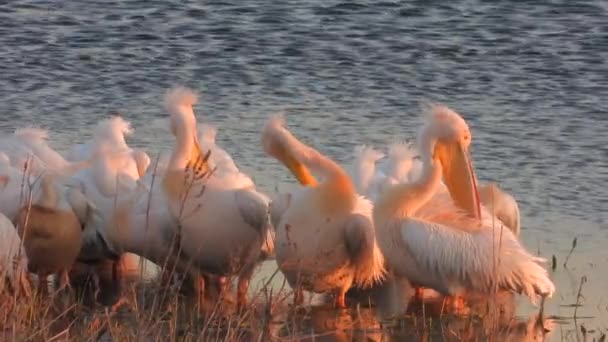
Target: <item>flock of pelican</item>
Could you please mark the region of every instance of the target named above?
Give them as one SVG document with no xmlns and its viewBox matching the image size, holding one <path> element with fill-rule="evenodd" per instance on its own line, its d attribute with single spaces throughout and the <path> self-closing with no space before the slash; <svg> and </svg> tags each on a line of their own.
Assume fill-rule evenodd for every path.
<svg viewBox="0 0 608 342">
<path fill-rule="evenodd" d="M 228 153 L 215 143 L 215 127 L 198 123 L 193 110 L 197 98 L 193 91 L 179 86 L 168 91 L 163 102 L 174 139 L 173 150 L 153 163 L 145 151 L 129 147 L 125 139 L 131 132 L 131 125 L 118 116 L 100 121 L 90 142 L 76 145 L 63 155 L 49 147 L 45 130 L 26 128 L 0 136 L 0 268 L 4 269 L 0 290 L 7 287 L 29 295 L 31 283 L 37 281 L 40 292 L 48 291 L 46 278 L 56 274 L 60 287 L 69 286 L 68 272 L 76 261 L 90 263 L 106 259 L 114 260 L 119 268 L 137 267 L 140 257 L 192 279 L 202 301 L 206 281 L 237 278 L 237 306 L 246 305 L 249 282 L 257 264 L 272 257 L 294 291 L 294 304 L 301 305 L 304 291 L 334 295 L 336 307 L 345 307 L 345 294 L 351 287 L 365 289 L 381 285 L 388 277 L 407 280 L 418 289 L 429 288 L 454 299 L 455 303 L 469 293 L 491 294 L 499 289 L 524 294 L 536 303 L 539 298 L 551 297 L 556 289 L 543 265 L 545 260 L 529 253 L 519 240 L 520 222 L 517 202 L 495 184 L 478 185 L 469 150 L 473 138 L 465 119 L 445 106 L 431 107 L 414 145 L 392 144 L 387 155 L 366 146 L 357 147 L 352 173 L 316 149 L 299 140 L 287 129 L 285 119 L 272 116 L 262 129 L 261 149 L 286 167 L 300 184 L 296 190 L 270 197 L 258 190 L 250 177 L 240 171 Z"/>
</svg>

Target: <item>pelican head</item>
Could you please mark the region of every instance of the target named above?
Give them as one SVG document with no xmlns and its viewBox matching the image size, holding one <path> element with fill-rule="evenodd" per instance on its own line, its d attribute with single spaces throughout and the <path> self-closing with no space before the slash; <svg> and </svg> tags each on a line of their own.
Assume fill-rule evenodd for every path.
<svg viewBox="0 0 608 342">
<path fill-rule="evenodd" d="M 193 90 L 183 87 L 176 87 L 168 91 L 165 96 L 164 102 L 166 110 L 170 113 L 170 119 L 171 131 L 174 136 L 178 136 L 182 133 L 192 131 L 196 126 L 196 119 L 193 111 L 192 106 L 197 103 L 197 97 Z"/>
<path fill-rule="evenodd" d="M 201 148 L 198 139 L 196 118 L 193 110 L 193 106 L 197 101 L 197 96 L 193 90 L 183 87 L 176 87 L 169 90 L 166 94 L 164 100 L 165 109 L 170 113 L 170 128 L 172 133 L 176 138 L 181 151 L 190 154 L 187 156 L 175 155 L 173 156 L 188 163 L 197 168 L 197 164 L 202 163 L 203 157 Z M 177 167 L 182 167 L 186 166 L 178 163 Z"/>
<path fill-rule="evenodd" d="M 133 132 L 129 122 L 123 119 L 121 116 L 116 115 L 112 117 L 103 120 L 98 123 L 94 133 L 94 138 L 97 143 L 104 142 L 109 142 L 120 145 L 121 147 L 126 144 L 125 137 Z"/>
<path fill-rule="evenodd" d="M 435 105 L 431 109 L 427 121 L 419 137 L 419 145 L 425 158 L 431 158 L 439 163 L 446 186 L 456 204 L 477 219 L 481 218 L 481 213 L 479 197 L 474 170 L 472 166 L 469 150 L 472 138 L 470 130 L 464 119 L 459 114 L 444 106 Z"/>
<path fill-rule="evenodd" d="M 310 173 L 306 166 L 301 162 L 299 154 L 303 152 L 300 148 L 301 145 L 295 137 L 288 131 L 284 128 L 285 120 L 280 117 L 274 117 L 267 122 L 264 128 L 262 136 L 262 143 L 264 151 L 269 155 L 282 162 L 292 173 L 302 185 L 309 186 L 313 186 L 317 184 L 316 180 Z"/>
</svg>

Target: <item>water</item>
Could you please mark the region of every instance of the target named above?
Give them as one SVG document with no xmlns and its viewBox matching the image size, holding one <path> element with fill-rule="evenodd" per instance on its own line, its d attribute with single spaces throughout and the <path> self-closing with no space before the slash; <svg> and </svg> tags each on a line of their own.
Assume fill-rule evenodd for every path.
<svg viewBox="0 0 608 342">
<path fill-rule="evenodd" d="M 219 140 L 241 166 L 268 193 L 291 180 L 283 168 L 260 151 L 259 128 L 270 113 L 284 112 L 294 132 L 340 162 L 350 163 L 353 145 L 365 143 L 381 147 L 390 141 L 415 137 L 421 104 L 439 100 L 463 114 L 473 130 L 475 167 L 481 180 L 495 180 L 516 196 L 522 211 L 522 238 L 528 247 L 546 257 L 557 256 L 558 271 L 553 275 L 559 291 L 547 305 L 548 313 L 565 318 L 572 317 L 581 276 L 587 276 L 578 316 L 576 324 L 600 331 L 608 330 L 608 298 L 605 293 L 608 280 L 606 272 L 608 233 L 608 139 L 608 106 L 604 100 L 608 92 L 608 3 L 600 0 L 539 2 L 421 1 L 285 1 L 268 3 L 261 1 L 130 1 L 114 3 L 103 1 L 60 2 L 19 0 L 0 4 L 0 126 L 4 131 L 30 124 L 50 129 L 52 144 L 61 150 L 90 136 L 92 124 L 111 113 L 120 111 L 137 129 L 131 143 L 155 152 L 172 146 L 161 104 L 162 93 L 173 84 L 189 85 L 204 94 L 197 108 L 198 118 L 220 126 Z M 561 266 L 575 236 L 579 241 L 566 270 Z M 578 327 L 573 320 L 565 319 L 560 329 L 563 337 Z M 532 310 L 523 302 L 518 312 L 526 317 Z"/>
</svg>

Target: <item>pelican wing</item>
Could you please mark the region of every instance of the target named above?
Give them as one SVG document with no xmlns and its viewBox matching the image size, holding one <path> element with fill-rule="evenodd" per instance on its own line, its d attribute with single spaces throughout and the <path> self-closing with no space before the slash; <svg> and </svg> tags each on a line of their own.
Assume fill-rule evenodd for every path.
<svg viewBox="0 0 608 342">
<path fill-rule="evenodd" d="M 278 227 L 282 217 L 289 207 L 291 203 L 292 195 L 291 193 L 282 193 L 275 195 L 269 205 L 270 211 L 270 217 L 273 228 Z"/>
<path fill-rule="evenodd" d="M 534 303 L 538 295 L 551 296 L 555 290 L 547 272 L 541 265 L 545 260 L 530 254 L 524 249 L 510 230 L 506 229 L 485 227 L 472 231 L 456 229 L 441 224 L 424 221 L 412 217 L 400 222 L 399 237 L 405 249 L 414 260 L 417 270 L 415 274 L 416 279 L 409 279 L 422 285 L 438 289 L 450 294 L 457 294 L 467 288 L 486 293 L 493 291 L 495 284 L 501 289 L 511 290 L 527 295 Z"/>
<path fill-rule="evenodd" d="M 479 190 L 480 201 L 491 214 L 495 216 L 514 232 L 515 235 L 519 235 L 520 231 L 520 214 L 518 205 L 515 198 L 500 188 L 497 184 L 490 182 L 485 185 L 480 187 Z"/>
<path fill-rule="evenodd" d="M 247 224 L 259 232 L 262 237 L 266 238 L 266 231 L 269 226 L 268 203 L 266 199 L 261 195 L 254 191 L 251 191 L 242 189 L 235 191 L 235 199 L 240 215 Z"/>
<path fill-rule="evenodd" d="M 345 228 L 345 245 L 350 256 L 353 264 L 356 265 L 355 280 L 356 284 L 363 287 L 368 287 L 382 280 L 385 274 L 384 263 L 384 259 L 376 244 L 374 226 L 369 216 L 358 214 L 352 214 L 347 220 Z"/>
</svg>

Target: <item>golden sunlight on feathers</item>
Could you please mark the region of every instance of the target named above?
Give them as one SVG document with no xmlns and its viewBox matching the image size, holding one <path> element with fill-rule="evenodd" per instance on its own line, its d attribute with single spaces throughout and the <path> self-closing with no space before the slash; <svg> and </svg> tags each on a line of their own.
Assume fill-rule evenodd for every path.
<svg viewBox="0 0 608 342">
<path fill-rule="evenodd" d="M 375 205 L 373 218 L 376 225 L 378 243 L 391 270 L 399 277 L 405 277 L 412 283 L 434 289 L 444 294 L 459 295 L 469 292 L 491 293 L 497 288 L 522 293 L 536 303 L 538 296 L 552 296 L 555 288 L 542 264 L 545 260 L 528 253 L 511 231 L 492 224 L 492 219 L 485 216 L 478 216 L 479 200 L 474 174 L 467 151 L 471 141 L 471 134 L 465 121 L 456 113 L 442 106 L 432 108 L 426 123 L 420 132 L 418 144 L 422 161 L 422 174 L 416 183 L 396 185 L 381 196 Z M 446 182 L 448 193 L 444 196 L 436 196 L 442 177 Z"/>
<path fill-rule="evenodd" d="M 283 162 L 303 185 L 316 185 L 303 188 L 291 194 L 287 208 L 282 208 L 282 215 L 277 219 L 275 248 L 277 264 L 291 285 L 296 291 L 296 303 L 301 299 L 301 289 L 318 293 L 333 292 L 336 296 L 336 306 L 343 307 L 345 293 L 351 285 L 367 287 L 382 279 L 384 273 L 383 258 L 376 244 L 374 227 L 371 221 L 371 202 L 357 195 L 353 184 L 346 172 L 333 161 L 312 148 L 298 141 L 284 126 L 284 121 L 273 117 L 265 126 L 262 136 L 262 142 L 265 152 Z M 323 180 L 317 184 L 308 169 L 319 172 Z M 290 162 L 297 165 L 297 171 L 288 166 Z"/>
</svg>

